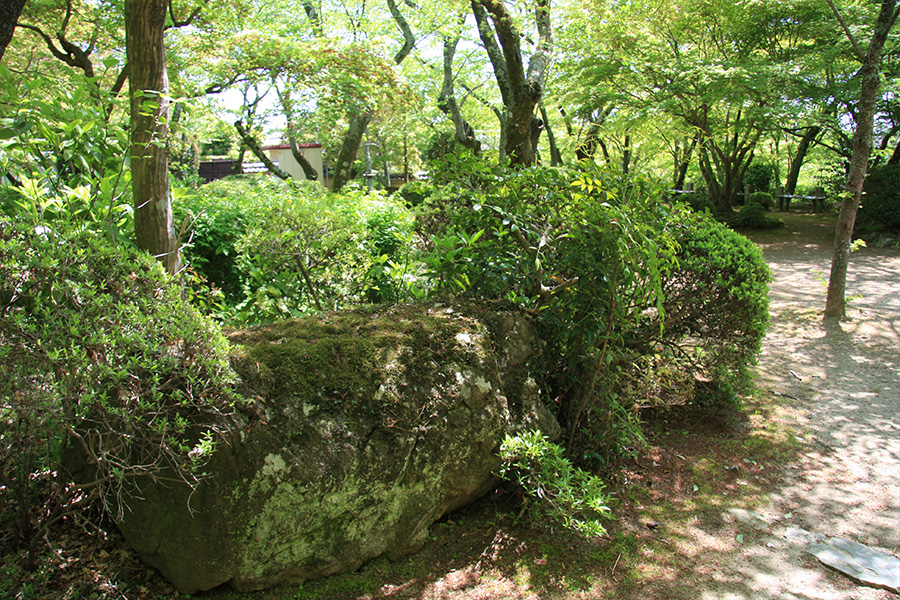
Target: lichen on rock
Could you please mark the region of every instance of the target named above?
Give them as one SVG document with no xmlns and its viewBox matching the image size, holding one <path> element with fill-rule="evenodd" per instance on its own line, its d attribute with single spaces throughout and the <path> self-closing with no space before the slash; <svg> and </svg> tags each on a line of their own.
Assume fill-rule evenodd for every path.
<svg viewBox="0 0 900 600">
<path fill-rule="evenodd" d="M 196 491 L 148 481 L 120 527 L 131 544 L 181 590 L 189 593 L 228 583 L 239 590 L 255 590 L 285 583 L 296 583 L 351 569 L 384 553 L 394 557 L 420 548 L 433 521 L 483 495 L 495 485 L 499 461 L 497 450 L 506 434 L 535 427 L 554 437 L 560 428 L 543 404 L 528 362 L 539 354 L 539 343 L 529 319 L 514 308 L 432 305 L 395 306 L 292 321 L 235 333 L 233 363 L 242 380 L 238 391 L 250 401 L 240 436 L 217 449 L 209 465 L 210 477 Z"/>
</svg>

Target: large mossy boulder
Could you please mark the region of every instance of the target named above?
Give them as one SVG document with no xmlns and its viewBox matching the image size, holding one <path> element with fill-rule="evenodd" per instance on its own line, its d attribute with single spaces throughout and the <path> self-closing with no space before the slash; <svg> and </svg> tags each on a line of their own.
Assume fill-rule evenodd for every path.
<svg viewBox="0 0 900 600">
<path fill-rule="evenodd" d="M 209 477 L 195 490 L 168 481 L 147 482 L 119 526 L 131 545 L 179 589 L 189 593 L 229 583 L 238 590 L 258 590 L 278 584 L 296 583 L 357 568 L 365 561 L 386 554 L 396 558 L 422 546 L 429 526 L 442 515 L 475 500 L 493 487 L 499 465 L 498 448 L 506 434 L 536 428 L 554 436 L 559 426 L 543 405 L 531 371 L 541 346 L 530 319 L 515 310 L 469 306 L 405 305 L 369 312 L 333 314 L 317 319 L 298 320 L 232 334 L 236 349 L 233 362 L 242 379 L 240 392 L 248 401 L 240 433 L 230 444 L 218 446 L 207 468 Z"/>
</svg>

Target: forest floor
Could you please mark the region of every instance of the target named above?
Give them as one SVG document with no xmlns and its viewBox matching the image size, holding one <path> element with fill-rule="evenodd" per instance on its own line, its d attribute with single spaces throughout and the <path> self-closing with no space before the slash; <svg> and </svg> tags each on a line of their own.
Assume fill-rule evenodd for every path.
<svg viewBox="0 0 900 600">
<path fill-rule="evenodd" d="M 847 293 L 853 296 L 847 320 L 825 325 L 821 317 L 829 268 L 834 217 L 778 213 L 788 227 L 749 236 L 761 247 L 774 275 L 770 294 L 771 322 L 757 370 L 756 390 L 744 398 L 742 409 L 685 407 L 644 413 L 648 444 L 611 485 L 614 517 L 606 537 L 590 541 L 519 518 L 519 502 L 501 490 L 435 524 L 423 550 L 399 560 L 376 559 L 356 572 L 248 595 L 221 588 L 194 597 L 212 600 L 363 600 L 386 599 L 445 600 L 555 599 L 730 600 L 876 600 L 898 597 L 884 590 L 864 586 L 820 564 L 797 538 L 797 531 L 846 538 L 896 554 L 900 546 L 900 249 L 864 249 L 852 254 Z M 0 596 L 23 598 L 110 598 L 136 600 L 181 597 L 157 574 L 141 565 L 116 534 L 89 536 L 75 530 L 58 532 L 52 542 L 56 549 L 37 574 L 15 573 L 11 563 L 0 564 Z M 4 581 L 19 587 L 2 589 Z"/>
</svg>

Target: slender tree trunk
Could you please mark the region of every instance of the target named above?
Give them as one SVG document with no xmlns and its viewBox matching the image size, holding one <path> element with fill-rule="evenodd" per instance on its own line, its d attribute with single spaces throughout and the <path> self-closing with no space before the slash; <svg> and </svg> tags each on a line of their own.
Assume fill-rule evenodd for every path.
<svg viewBox="0 0 900 600">
<path fill-rule="evenodd" d="M 785 182 L 784 191 L 786 195 L 791 196 L 795 194 L 799 174 L 809 149 L 812 143 L 821 131 L 821 127 L 815 126 L 808 128 L 800 140 L 797 150 L 791 162 L 789 172 Z"/>
<path fill-rule="evenodd" d="M 132 187 L 135 210 L 135 233 L 137 245 L 162 261 L 167 271 L 173 274 L 181 268 L 173 221 L 168 176 L 168 157 L 166 151 L 168 132 L 168 81 L 165 57 L 164 33 L 169 2 L 165 0 L 127 0 L 124 5 L 127 60 L 130 66 L 131 156 Z"/>
<path fill-rule="evenodd" d="M 547 134 L 551 157 L 551 167 L 554 167 L 562 165 L 562 160 L 560 152 L 555 140 L 555 136 L 551 128 L 546 109 L 542 105 L 540 108 L 540 113 L 542 117 Z"/>
<path fill-rule="evenodd" d="M 7 46 L 11 42 L 18 19 L 24 7 L 26 0 L 0 0 L 0 58 L 1 60 Z"/>
<path fill-rule="evenodd" d="M 455 141 L 471 151 L 476 155 L 480 154 L 481 142 L 475 137 L 473 128 L 463 118 L 455 94 L 453 66 L 453 61 L 460 35 L 445 37 L 443 41 L 443 83 L 438 102 L 438 108 L 451 118 L 454 125 Z"/>
<path fill-rule="evenodd" d="M 698 137 L 694 136 L 689 146 L 686 139 L 684 152 L 679 152 L 676 147 L 676 168 L 674 182 L 674 189 L 679 190 L 683 190 L 687 172 L 690 165 L 691 157 L 698 142 Z"/>
<path fill-rule="evenodd" d="M 543 93 L 543 86 L 552 51 L 553 42 L 550 18 L 550 0 L 538 0 L 535 4 L 535 17 L 539 40 L 536 50 L 531 54 L 526 72 L 523 60 L 520 41 L 521 35 L 503 0 L 471 0 L 477 17 L 482 7 L 490 16 L 502 53 L 506 82 L 501 82 L 504 73 L 495 66 L 495 73 L 501 90 L 508 89 L 508 97 L 503 99 L 508 113 L 507 132 L 507 152 L 513 165 L 527 166 L 535 163 L 535 144 L 541 129 L 540 122 L 534 113 Z M 487 21 L 479 19 L 479 30 L 483 40 L 487 36 L 482 32 Z M 495 57 L 489 54 L 493 63 Z"/>
<path fill-rule="evenodd" d="M 337 192 L 352 178 L 352 169 L 361 144 L 364 133 L 374 114 L 371 110 L 354 114 L 351 118 L 347 133 L 346 133 L 338 156 L 331 187 L 332 191 Z"/>
<path fill-rule="evenodd" d="M 255 157 L 265 165 L 267 169 L 282 180 L 286 180 L 291 178 L 290 174 L 280 168 L 267 156 L 258 143 L 240 121 L 235 121 L 235 127 L 239 134 L 244 145 L 253 153 Z"/>
<path fill-rule="evenodd" d="M 861 74 L 860 100 L 856 121 L 856 129 L 853 140 L 851 162 L 845 187 L 845 193 L 836 225 L 834 250 L 824 313 L 825 317 L 844 317 L 846 313 L 845 290 L 852 236 L 873 143 L 874 118 L 877 108 L 882 50 L 892 27 L 896 22 L 900 10 L 896 9 L 897 0 L 882 0 L 880 12 L 867 51 L 863 54 L 832 1 L 827 0 L 847 33 L 862 63 Z"/>
<path fill-rule="evenodd" d="M 288 138 L 292 154 L 294 158 L 300 165 L 306 179 L 312 181 L 317 181 L 319 176 L 316 170 L 302 152 L 297 141 L 293 130 L 289 130 Z"/>
</svg>

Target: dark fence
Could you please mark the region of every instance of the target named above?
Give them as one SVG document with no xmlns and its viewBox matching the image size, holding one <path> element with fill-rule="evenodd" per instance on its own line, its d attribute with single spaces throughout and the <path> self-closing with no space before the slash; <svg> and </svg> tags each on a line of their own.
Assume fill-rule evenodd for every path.
<svg viewBox="0 0 900 600">
<path fill-rule="evenodd" d="M 237 163 L 237 159 L 215 159 L 207 161 L 202 161 L 199 166 L 198 174 L 207 183 L 211 181 L 223 178 L 227 176 L 235 174 L 235 168 Z M 242 173 L 254 173 L 265 172 L 268 170 L 262 162 L 244 162 L 242 166 Z"/>
</svg>

